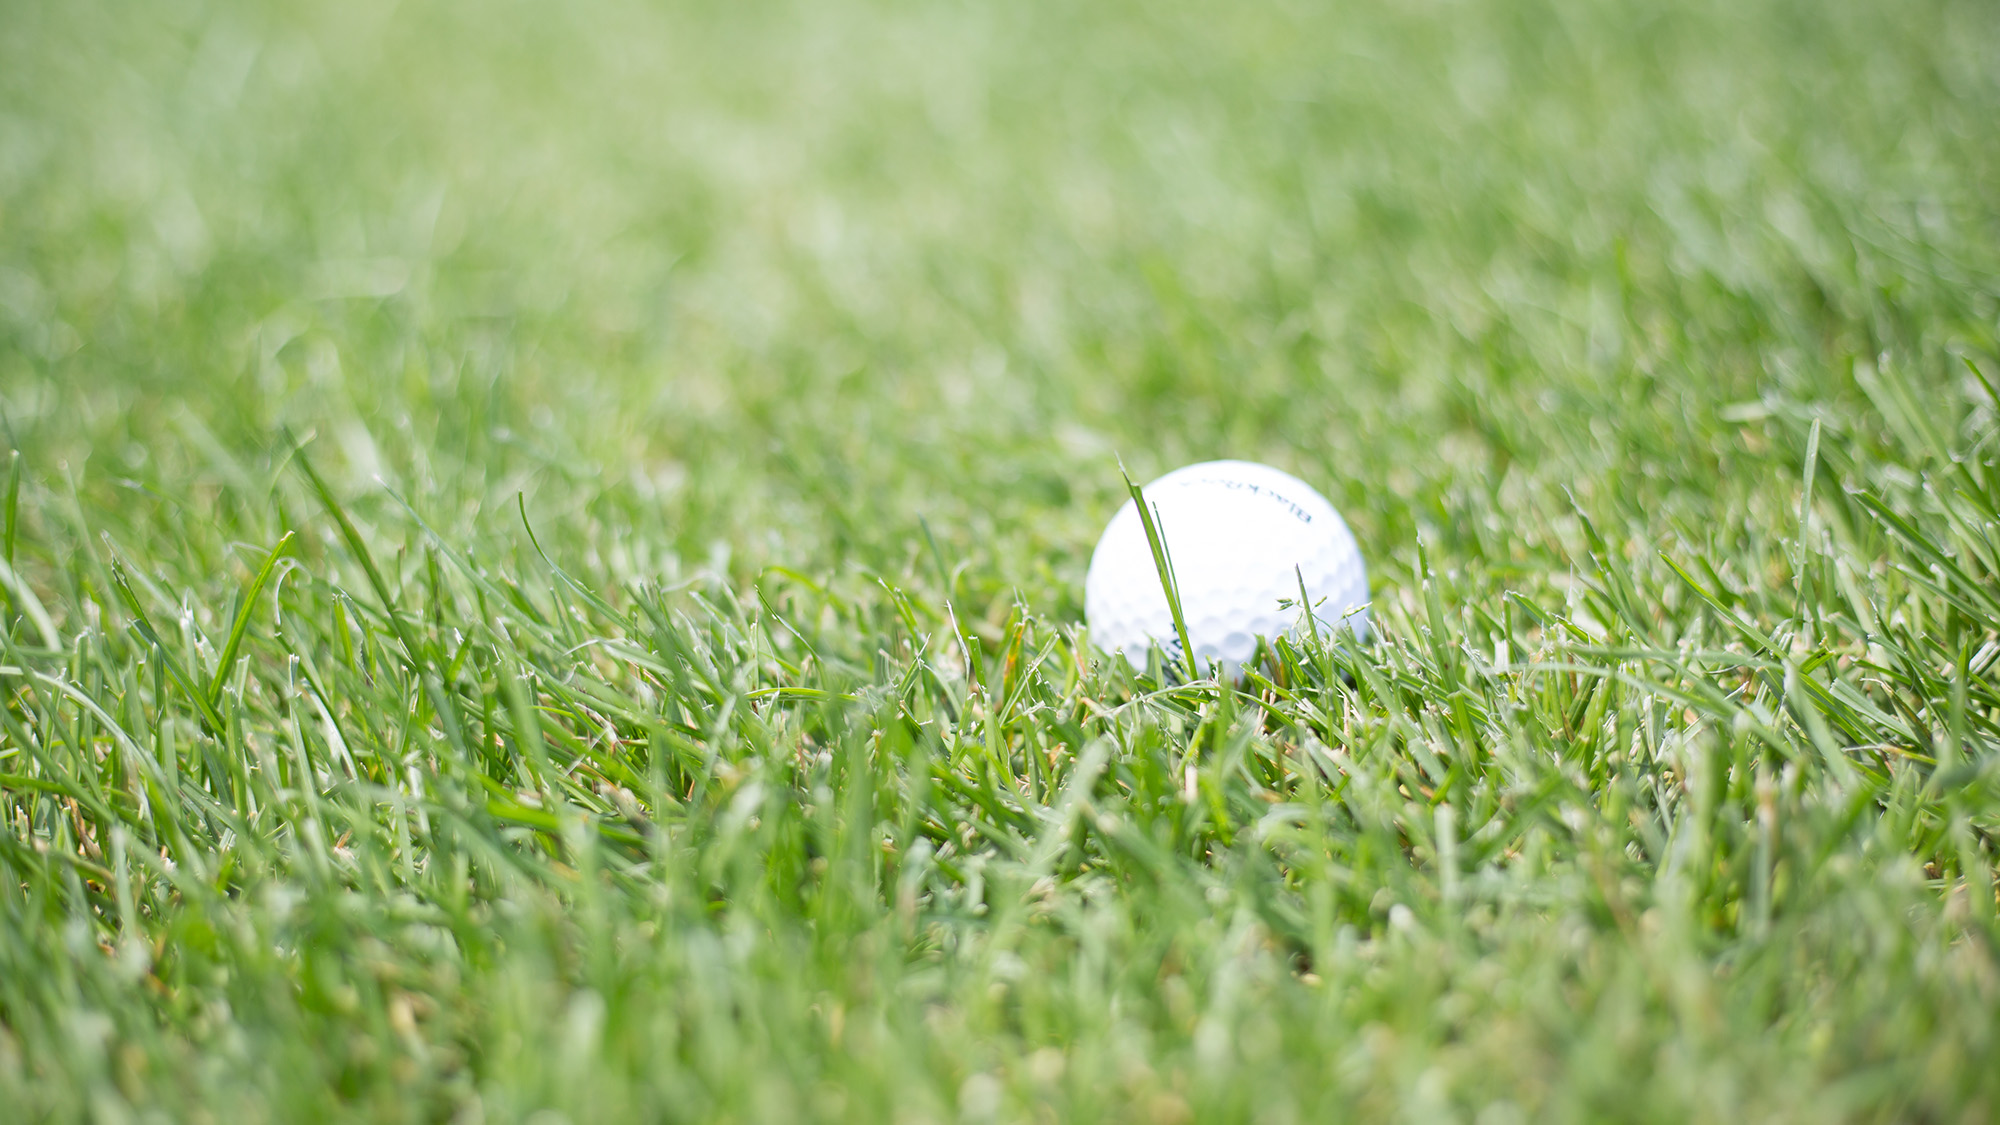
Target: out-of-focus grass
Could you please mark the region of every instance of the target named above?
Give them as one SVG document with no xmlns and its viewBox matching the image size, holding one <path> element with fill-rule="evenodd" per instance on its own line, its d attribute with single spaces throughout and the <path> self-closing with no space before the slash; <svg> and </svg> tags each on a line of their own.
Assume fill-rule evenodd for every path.
<svg viewBox="0 0 2000 1125">
<path fill-rule="evenodd" d="M 1995 853 L 2000 844 L 2000 500 L 1992 381 L 2000 376 L 2000 17 L 1982 3 L 1203 5 L 480 5 L 417 1 L 336 5 L 8 3 L 0 13 L 0 406 L 9 444 L 0 690 L 0 1102 L 27 1119 L 396 1120 L 858 1119 L 1983 1120 L 2000 1111 Z M 1320 484 L 1354 525 L 1376 577 L 1380 645 L 1283 648 L 1248 683 L 1162 687 L 1093 654 L 1078 626 L 1086 552 L 1121 495 L 1114 451 L 1139 474 L 1214 455 L 1265 459 Z"/>
</svg>

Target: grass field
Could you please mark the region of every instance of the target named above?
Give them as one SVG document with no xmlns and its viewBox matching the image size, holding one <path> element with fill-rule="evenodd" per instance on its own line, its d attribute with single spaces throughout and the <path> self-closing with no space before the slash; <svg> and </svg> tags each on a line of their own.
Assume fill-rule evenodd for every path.
<svg viewBox="0 0 2000 1125">
<path fill-rule="evenodd" d="M 1990 1121 L 2000 1114 L 2000 417 L 2000 9 L 1977 0 L 1554 2 L 724 4 L 0 0 L 0 502 L 0 1117 L 10 1121 L 1259 1121 Z M 1372 568 L 1378 642 L 1287 645 L 1244 683 L 1161 683 L 1092 652 L 1081 616 L 1088 551 L 1134 476 L 1223 455 L 1266 461 L 1310 479 L 1344 511 Z"/>
</svg>

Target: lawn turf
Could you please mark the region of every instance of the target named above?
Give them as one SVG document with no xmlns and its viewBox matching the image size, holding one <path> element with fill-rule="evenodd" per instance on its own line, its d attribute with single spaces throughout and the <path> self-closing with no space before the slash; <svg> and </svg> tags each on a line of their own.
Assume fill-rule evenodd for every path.
<svg viewBox="0 0 2000 1125">
<path fill-rule="evenodd" d="M 1977 0 L 1070 4 L 227 3 L 12 0 L 0 6 L 0 408 L 6 443 L 0 659 L 0 1103 L 9 1121 L 485 1121 L 1988 1121 L 2000 1112 L 2000 533 L 2000 9 Z M 1349 519 L 1372 569 L 1378 642 L 1284 645 L 1245 684 L 1168 683 L 1092 653 L 1080 619 L 1087 552 L 1134 475 L 1222 455 L 1268 461 L 1318 484 Z"/>
</svg>

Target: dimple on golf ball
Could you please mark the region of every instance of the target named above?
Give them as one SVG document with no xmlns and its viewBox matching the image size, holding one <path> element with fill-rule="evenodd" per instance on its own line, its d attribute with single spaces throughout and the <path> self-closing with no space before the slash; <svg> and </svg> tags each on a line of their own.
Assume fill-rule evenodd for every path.
<svg viewBox="0 0 2000 1125">
<path fill-rule="evenodd" d="M 1345 627 L 1366 636 L 1368 591 L 1365 567 L 1353 536 L 1333 506 L 1310 485 L 1273 467 L 1245 461 L 1216 461 L 1189 465 L 1142 487 L 1169 555 L 1196 664 L 1205 672 L 1212 661 L 1231 675 L 1254 655 L 1258 640 L 1297 635 L 1306 627 L 1299 604 L 1302 586 L 1321 634 Z M 1143 669 L 1153 646 L 1159 645 L 1169 667 L 1181 660 L 1173 618 L 1138 509 L 1129 499 L 1113 518 L 1095 548 L 1085 583 L 1085 615 L 1093 643 Z"/>
</svg>

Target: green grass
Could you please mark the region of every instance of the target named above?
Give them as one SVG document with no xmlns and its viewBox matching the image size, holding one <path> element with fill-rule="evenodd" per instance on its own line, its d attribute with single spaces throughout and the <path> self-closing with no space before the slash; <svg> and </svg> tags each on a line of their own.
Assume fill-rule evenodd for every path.
<svg viewBox="0 0 2000 1125">
<path fill-rule="evenodd" d="M 0 6 L 0 408 L 9 445 L 0 613 L 0 1116 L 9 1120 L 412 1121 L 852 1120 L 1985 1121 L 2000 1113 L 2000 450 L 2000 12 L 1980 2 L 1150 4 L 108 3 L 13 0 Z M 1286 646 L 1247 683 L 1162 685 L 1093 653 L 1080 623 L 1087 552 L 1133 477 L 1220 455 L 1266 460 L 1320 485 L 1349 518 L 1372 568 L 1378 643 Z"/>
</svg>

